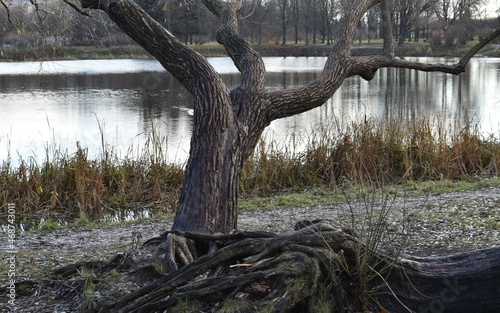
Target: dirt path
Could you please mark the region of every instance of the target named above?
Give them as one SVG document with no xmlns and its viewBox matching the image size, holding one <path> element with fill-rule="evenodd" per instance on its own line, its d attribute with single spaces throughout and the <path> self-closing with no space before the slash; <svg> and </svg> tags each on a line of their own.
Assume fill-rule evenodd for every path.
<svg viewBox="0 0 500 313">
<path fill-rule="evenodd" d="M 404 238 L 408 238 L 408 244 L 405 250 L 406 254 L 425 256 L 449 254 L 500 245 L 500 186 L 496 186 L 462 192 L 457 192 L 410 198 L 390 198 L 386 201 L 368 200 L 324 206 L 289 208 L 277 208 L 271 211 L 254 211 L 241 213 L 239 219 L 239 230 L 263 230 L 275 232 L 287 232 L 293 230 L 294 223 L 299 220 L 324 218 L 336 220 L 359 233 L 365 233 L 377 225 L 382 225 L 384 241 L 394 246 Z M 172 221 L 162 221 L 148 220 L 84 229 L 61 229 L 49 232 L 17 234 L 15 245 L 17 249 L 16 281 L 40 281 L 56 268 L 73 262 L 93 260 L 107 260 L 116 254 L 134 250 L 138 245 L 170 228 Z M 31 309 L 19 308 L 17 312 L 55 312 L 54 306 L 46 302 L 48 298 L 40 297 L 37 303 L 35 297 L 29 301 Z M 0 271 L 3 276 L 0 285 L 4 291 L 7 284 L 6 275 L 9 265 L 2 262 Z M 3 231 L 0 235 L 2 251 L 8 251 L 7 234 Z M 375 218 L 382 212 L 386 218 L 379 221 Z M 0 311 L 4 305 L 6 301 L 1 300 Z"/>
</svg>

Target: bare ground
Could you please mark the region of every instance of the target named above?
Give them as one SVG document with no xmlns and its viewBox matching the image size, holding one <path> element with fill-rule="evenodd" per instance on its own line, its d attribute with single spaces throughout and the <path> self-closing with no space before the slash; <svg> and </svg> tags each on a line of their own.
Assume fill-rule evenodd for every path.
<svg viewBox="0 0 500 313">
<path fill-rule="evenodd" d="M 292 231 L 297 220 L 330 219 L 337 220 L 362 236 L 370 232 L 374 225 L 382 225 L 384 247 L 389 252 L 397 248 L 402 241 L 406 241 L 403 253 L 422 256 L 443 255 L 500 245 L 500 185 L 473 190 L 408 198 L 367 199 L 331 205 L 289 208 L 276 208 L 270 211 L 252 211 L 239 214 L 239 230 L 262 230 L 281 233 Z M 148 239 L 159 235 L 171 227 L 171 221 L 144 220 L 133 222 L 76 230 L 66 228 L 49 232 L 29 233 L 18 233 L 15 244 L 18 251 L 16 255 L 16 308 L 7 305 L 6 295 L 8 284 L 7 275 L 8 263 L 1 263 L 0 312 L 78 312 L 83 304 L 90 307 L 111 294 L 123 294 L 140 287 L 141 283 L 117 283 L 120 273 L 107 273 L 106 282 L 115 282 L 105 287 L 93 271 L 81 271 L 66 279 L 52 275 L 53 270 L 70 263 L 95 260 L 108 260 L 117 254 L 132 254 L 143 259 L 153 259 L 152 251 L 138 249 L 140 244 Z M 2 251 L 7 251 L 7 233 L 0 233 Z"/>
</svg>

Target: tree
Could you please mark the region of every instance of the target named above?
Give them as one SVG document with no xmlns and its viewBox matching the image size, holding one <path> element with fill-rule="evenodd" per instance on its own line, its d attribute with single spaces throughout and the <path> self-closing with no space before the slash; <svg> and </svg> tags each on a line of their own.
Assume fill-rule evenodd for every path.
<svg viewBox="0 0 500 313">
<path fill-rule="evenodd" d="M 379 14 L 379 6 L 375 6 L 367 12 L 366 18 L 368 43 L 369 43 L 372 38 L 376 38 L 378 18 Z M 375 32 L 375 36 L 373 37 L 371 32 Z"/>
<path fill-rule="evenodd" d="M 330 45 L 332 40 L 333 40 L 332 35 L 332 30 L 336 17 L 340 14 L 338 6 L 342 6 L 342 4 L 335 1 L 329 0 L 320 0 L 317 2 L 318 8 L 318 29 L 321 34 L 322 38 L 322 42 Z"/>
<path fill-rule="evenodd" d="M 294 31 L 294 43 L 297 44 L 299 40 L 299 32 L 300 8 L 299 1 L 297 0 L 292 0 L 291 3 L 291 20 L 293 25 Z"/>
<path fill-rule="evenodd" d="M 203 0 L 204 5 L 220 19 L 221 25 L 216 35 L 217 41 L 223 45 L 241 74 L 240 85 L 229 91 L 221 77 L 210 65 L 206 59 L 184 44 L 153 19 L 147 13 L 131 0 L 81 0 L 82 8 L 102 10 L 124 31 L 154 56 L 192 95 L 194 106 L 194 123 L 189 158 L 187 162 L 184 182 L 173 229 L 190 232 L 227 234 L 237 229 L 237 200 L 243 162 L 253 151 L 264 129 L 271 121 L 301 113 L 322 105 L 340 86 L 347 77 L 358 75 L 369 81 L 378 69 L 384 67 L 408 68 L 424 71 L 438 71 L 454 74 L 463 72 L 468 61 L 481 47 L 500 33 L 499 29 L 469 52 L 456 64 L 451 65 L 414 63 L 393 57 L 392 42 L 386 42 L 387 51 L 385 56 L 351 57 L 350 52 L 358 23 L 366 12 L 380 1 L 374 0 L 357 0 L 344 4 L 344 13 L 336 31 L 336 38 L 322 74 L 310 85 L 277 92 L 266 91 L 265 67 L 261 57 L 237 32 L 237 14 L 239 7 L 237 3 L 214 0 Z M 193 258 L 187 254 L 183 261 L 188 261 Z M 386 18 L 383 23 L 390 25 Z"/>
<path fill-rule="evenodd" d="M 278 7 L 281 24 L 282 36 L 282 45 L 285 45 L 287 41 L 287 37 L 288 27 L 291 17 L 291 5 L 289 0 L 277 0 L 278 4 Z"/>
<path fill-rule="evenodd" d="M 310 29 L 310 24 L 312 19 L 313 7 L 313 1 L 311 0 L 304 0 L 299 3 L 301 3 L 302 21 L 304 29 L 305 43 L 307 46 L 309 43 L 309 35 L 311 28 Z"/>
</svg>

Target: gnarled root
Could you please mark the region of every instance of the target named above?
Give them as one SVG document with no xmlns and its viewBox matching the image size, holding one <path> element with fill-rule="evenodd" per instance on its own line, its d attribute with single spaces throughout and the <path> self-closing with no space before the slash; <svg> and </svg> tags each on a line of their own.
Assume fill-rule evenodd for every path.
<svg viewBox="0 0 500 313">
<path fill-rule="evenodd" d="M 254 312 L 261 311 L 284 312 L 309 312 L 322 309 L 343 312 L 383 311 L 381 305 L 391 312 L 427 311 L 438 306 L 445 312 L 494 312 L 500 304 L 497 287 L 500 280 L 500 247 L 468 252 L 446 257 L 408 258 L 399 258 L 368 249 L 351 233 L 329 223 L 303 223 L 297 231 L 282 235 L 257 232 L 243 232 L 227 235 L 206 235 L 173 231 L 148 241 L 147 245 L 155 247 L 165 242 L 168 237 L 174 238 L 169 247 L 178 261 L 180 255 L 188 264 L 168 274 L 156 275 L 156 280 L 108 304 L 100 303 L 99 312 L 217 312 Z M 61 273 L 74 273 L 79 267 L 95 267 L 108 272 L 113 268 L 123 270 L 132 278 L 137 277 L 137 258 L 124 256 L 107 263 L 81 263 L 62 269 Z M 177 253 L 178 249 L 191 250 L 194 243 L 206 244 L 211 242 L 214 249 L 198 258 Z M 138 253 L 145 256 L 151 253 Z"/>
<path fill-rule="evenodd" d="M 239 233 L 231 235 L 205 235 L 177 232 L 166 233 L 166 238 L 172 240 L 169 244 L 172 252 L 169 257 L 183 258 L 188 264 L 145 287 L 105 307 L 100 311 L 135 312 L 160 312 L 173 309 L 176 305 L 188 303 L 199 306 L 200 311 L 213 310 L 238 311 L 243 308 L 248 312 L 267 310 L 278 312 L 288 312 L 293 309 L 308 313 L 315 305 L 315 300 L 327 291 L 322 286 L 329 286 L 336 289 L 341 288 L 340 276 L 351 276 L 346 266 L 346 257 L 352 258 L 356 242 L 354 238 L 335 227 L 325 224 L 315 224 L 293 233 L 280 236 L 267 233 Z M 198 258 L 179 253 L 178 247 L 182 250 L 190 247 L 189 241 L 194 242 L 196 238 L 200 242 L 216 242 L 220 248 Z M 337 290 L 333 293 L 336 297 L 331 298 L 332 304 L 343 308 L 348 304 L 342 299 L 342 293 Z M 187 241 L 181 247 L 179 238 L 183 238 Z"/>
<path fill-rule="evenodd" d="M 176 248 L 190 249 L 190 242 L 213 243 L 217 248 L 197 258 L 184 256 L 188 264 L 109 304 L 100 307 L 100 312 L 258 312 L 262 311 L 283 312 L 312 312 L 321 308 L 342 312 L 365 311 L 381 311 L 381 305 L 392 312 L 423 311 L 437 303 L 444 308 L 443 312 L 493 312 L 500 304 L 496 287 L 500 281 L 500 246 L 449 257 L 403 259 L 369 250 L 351 234 L 332 224 L 319 222 L 306 224 L 304 228 L 282 235 L 263 233 L 237 233 L 229 235 L 206 235 L 174 231 L 152 241 L 161 242 L 171 234 Z M 185 245 L 180 245 L 180 237 L 186 239 Z M 174 257 L 182 256 L 175 251 Z"/>
<path fill-rule="evenodd" d="M 161 258 L 168 268 L 169 272 L 176 271 L 180 267 L 187 265 L 193 261 L 197 257 L 197 253 L 194 241 L 182 236 L 177 235 L 173 233 L 168 233 L 164 245 L 160 246 L 156 252 L 157 256 L 164 256 Z"/>
</svg>

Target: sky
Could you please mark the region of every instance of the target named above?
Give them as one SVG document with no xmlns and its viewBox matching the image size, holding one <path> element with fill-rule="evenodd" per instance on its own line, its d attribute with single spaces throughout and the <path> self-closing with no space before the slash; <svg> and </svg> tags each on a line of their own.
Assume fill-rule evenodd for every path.
<svg viewBox="0 0 500 313">
<path fill-rule="evenodd" d="M 486 12 L 488 17 L 495 17 L 499 15 L 500 13 L 500 12 L 497 12 L 500 7 L 500 0 L 488 0 L 488 3 L 486 8 Z"/>
</svg>

